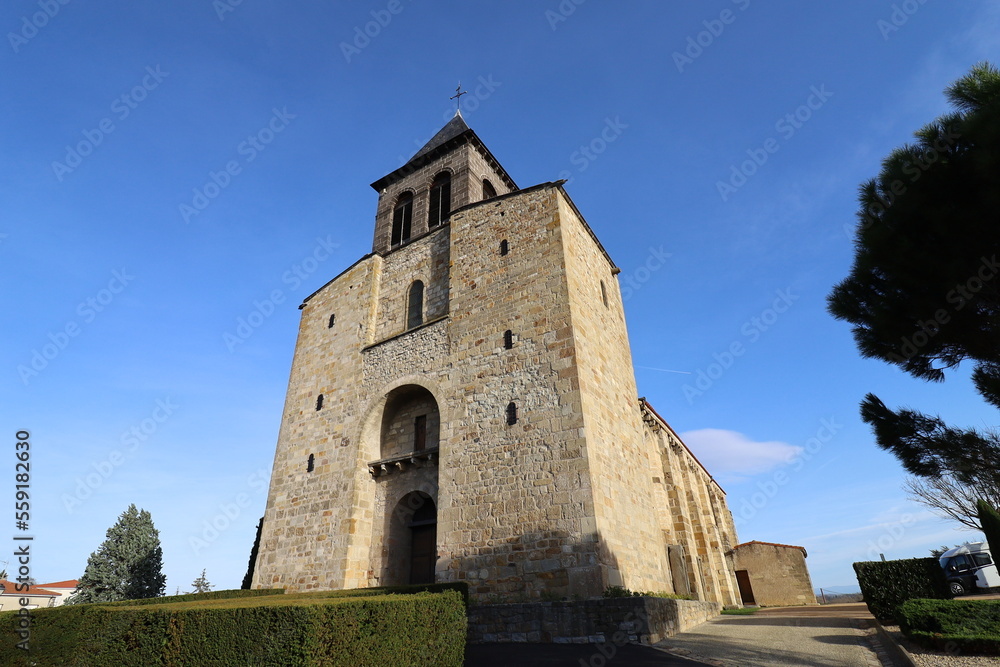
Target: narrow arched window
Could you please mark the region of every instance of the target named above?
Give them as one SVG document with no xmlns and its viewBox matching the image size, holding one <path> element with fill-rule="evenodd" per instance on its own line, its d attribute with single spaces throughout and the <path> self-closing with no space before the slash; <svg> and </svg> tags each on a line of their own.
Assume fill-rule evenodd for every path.
<svg viewBox="0 0 1000 667">
<path fill-rule="evenodd" d="M 506 256 L 509 252 L 509 242 L 505 239 L 500 242 L 499 250 L 501 256 Z"/>
<path fill-rule="evenodd" d="M 430 191 L 430 201 L 428 227 L 433 228 L 443 223 L 448 217 L 451 211 L 451 175 L 447 172 L 441 172 L 433 180 Z"/>
<path fill-rule="evenodd" d="M 504 345 L 505 349 L 512 349 L 513 345 L 513 334 L 511 330 L 506 330 L 504 333 Z"/>
<path fill-rule="evenodd" d="M 322 393 L 317 396 L 316 404 L 316 408 L 314 408 L 318 411 L 322 409 L 324 397 Z"/>
<path fill-rule="evenodd" d="M 309 454 L 307 462 L 307 472 L 314 472 L 314 467 L 315 459 L 314 454 Z"/>
<path fill-rule="evenodd" d="M 603 280 L 600 281 L 601 294 L 604 306 L 609 308 L 609 305 L 607 293 L 606 286 Z"/>
<path fill-rule="evenodd" d="M 328 328 L 332 328 L 334 326 L 335 322 L 336 315 L 335 314 L 331 314 L 329 318 L 328 324 Z"/>
<path fill-rule="evenodd" d="M 411 235 L 413 204 L 413 194 L 410 192 L 405 192 L 399 196 L 393 211 L 393 218 L 391 236 L 391 245 L 395 246 L 409 239 Z"/>
<path fill-rule="evenodd" d="M 411 329 L 421 325 L 423 322 L 423 306 L 424 286 L 422 282 L 418 280 L 412 283 L 409 290 L 407 309 L 406 329 Z"/>
<path fill-rule="evenodd" d="M 507 405 L 506 411 L 506 421 L 507 425 L 515 425 L 518 420 L 517 408 L 516 403 L 512 402 Z"/>
<path fill-rule="evenodd" d="M 492 183 L 487 179 L 483 179 L 482 184 L 483 196 L 483 200 L 493 198 L 497 196 L 497 193 Z"/>
</svg>

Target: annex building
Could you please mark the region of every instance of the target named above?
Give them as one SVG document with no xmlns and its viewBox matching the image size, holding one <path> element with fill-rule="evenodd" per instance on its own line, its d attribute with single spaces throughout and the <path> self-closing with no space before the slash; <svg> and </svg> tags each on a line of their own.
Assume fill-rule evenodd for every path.
<svg viewBox="0 0 1000 667">
<path fill-rule="evenodd" d="M 305 300 L 273 468 L 253 586 L 296 590 L 349 588 L 435 581 L 467 581 L 475 598 L 535 600 L 600 595 L 607 586 L 683 593 L 727 605 L 740 603 L 730 551 L 738 540 L 724 493 L 667 424 L 637 392 L 616 266 L 559 181 L 520 188 L 458 112 L 408 163 L 371 184 L 378 193 L 372 250 Z"/>
</svg>

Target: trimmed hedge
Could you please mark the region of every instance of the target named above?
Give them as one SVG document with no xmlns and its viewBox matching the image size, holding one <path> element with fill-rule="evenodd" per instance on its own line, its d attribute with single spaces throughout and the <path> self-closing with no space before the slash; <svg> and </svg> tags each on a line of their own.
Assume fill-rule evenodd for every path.
<svg viewBox="0 0 1000 667">
<path fill-rule="evenodd" d="M 412 594 L 424 592 L 434 593 L 454 590 L 462 595 L 466 608 L 469 603 L 469 585 L 465 582 L 446 582 L 448 583 L 416 584 L 367 588 L 314 592 L 299 594 L 300 597 L 313 596 L 336 598 L 334 597 L 362 597 L 391 594 Z"/>
<path fill-rule="evenodd" d="M 910 639 L 925 647 L 953 652 L 1000 655 L 1000 601 L 984 600 L 941 600 L 915 599 L 906 602 L 899 607 L 899 617 L 901 629 Z"/>
<path fill-rule="evenodd" d="M 254 597 L 283 594 L 285 589 L 256 589 L 252 590 L 236 589 L 213 591 L 202 593 L 194 593 L 171 596 L 138 599 L 99 603 L 103 605 L 133 606 L 205 600 Z"/>
<path fill-rule="evenodd" d="M 869 610 L 876 618 L 883 620 L 896 620 L 899 606 L 908 600 L 920 598 L 951 599 L 951 595 L 944 572 L 936 558 L 916 558 L 899 560 L 858 562 L 853 564 L 862 593 Z"/>
<path fill-rule="evenodd" d="M 321 596 L 315 594 L 266 597 L 200 599 L 163 605 L 142 604 L 128 607 L 112 604 L 73 605 L 33 611 L 30 655 L 16 648 L 17 612 L 0 613 L 0 664 L 18 666 L 150 667 L 160 665 L 243 665 L 386 667 L 418 665 L 462 666 L 467 623 L 461 594 L 452 590 L 439 593 L 416 593 L 407 595 Z"/>
</svg>

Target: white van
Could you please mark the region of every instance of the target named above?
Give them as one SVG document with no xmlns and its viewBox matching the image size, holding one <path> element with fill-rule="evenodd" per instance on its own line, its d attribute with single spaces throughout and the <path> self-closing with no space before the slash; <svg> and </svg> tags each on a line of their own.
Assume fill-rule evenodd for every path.
<svg viewBox="0 0 1000 667">
<path fill-rule="evenodd" d="M 1000 587 L 1000 574 L 991 556 L 989 545 L 985 542 L 976 542 L 965 544 L 946 551 L 940 557 L 939 561 L 946 574 L 951 592 L 955 595 L 962 595 L 980 589 Z"/>
</svg>

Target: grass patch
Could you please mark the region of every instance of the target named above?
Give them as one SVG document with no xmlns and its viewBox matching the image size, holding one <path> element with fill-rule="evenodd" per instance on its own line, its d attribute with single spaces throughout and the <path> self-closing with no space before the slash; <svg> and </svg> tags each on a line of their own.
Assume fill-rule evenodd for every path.
<svg viewBox="0 0 1000 667">
<path fill-rule="evenodd" d="M 722 614 L 727 615 L 751 615 L 756 613 L 760 609 L 756 608 L 726 608 L 721 611 Z"/>
</svg>

